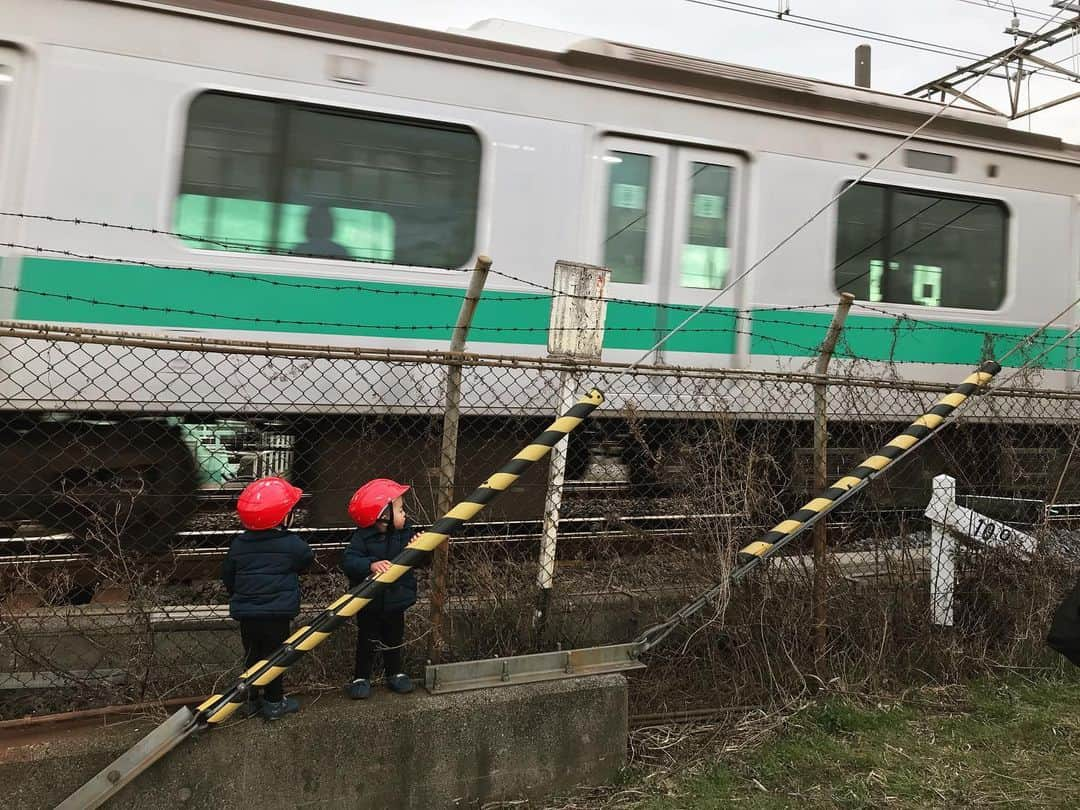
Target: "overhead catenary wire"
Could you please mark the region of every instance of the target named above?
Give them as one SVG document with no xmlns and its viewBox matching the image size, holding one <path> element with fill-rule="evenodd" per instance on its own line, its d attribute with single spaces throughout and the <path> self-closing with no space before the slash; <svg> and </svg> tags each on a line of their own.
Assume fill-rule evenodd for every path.
<svg viewBox="0 0 1080 810">
<path fill-rule="evenodd" d="M 987 59 L 989 55 L 966 49 L 849 25 L 833 21 L 787 13 L 779 17 L 772 10 L 733 0 L 685 0 L 693 4 L 770 20 L 786 22 L 808 28 L 858 39 L 896 46 L 940 56 L 951 56 L 958 59 L 979 61 Z M 1072 82 L 1068 77 L 1050 72 L 1044 72 L 1046 68 L 1041 67 L 1033 71 L 1055 80 Z M 1058 14 L 1046 16 L 1040 19 L 1053 21 L 1061 14 L 1059 10 Z"/>
<path fill-rule="evenodd" d="M 1003 3 L 995 0 L 955 0 L 957 2 L 983 9 L 989 11 L 1008 12 L 1018 16 L 1028 17 L 1040 21 L 1052 20 L 1052 14 L 1018 5 L 1007 0 Z"/>
<path fill-rule="evenodd" d="M 963 59 L 980 58 L 984 56 L 976 52 L 939 43 L 935 43 L 844 24 L 822 19 L 787 13 L 778 18 L 774 10 L 732 0 L 685 0 L 691 4 L 714 8 L 775 21 L 779 20 L 804 27 L 877 42 L 894 45 L 937 55 L 950 56 Z"/>
</svg>

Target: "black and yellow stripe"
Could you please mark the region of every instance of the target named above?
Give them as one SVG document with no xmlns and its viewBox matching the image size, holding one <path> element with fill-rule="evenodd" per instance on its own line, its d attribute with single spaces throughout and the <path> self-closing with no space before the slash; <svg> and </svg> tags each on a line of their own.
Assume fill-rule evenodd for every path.
<svg viewBox="0 0 1080 810">
<path fill-rule="evenodd" d="M 284 645 L 267 658 L 252 665 L 229 690 L 212 696 L 197 708 L 197 723 L 201 725 L 221 723 L 243 704 L 252 687 L 263 686 L 281 674 L 368 604 L 382 591 L 412 568 L 426 561 L 437 547 L 515 482 L 531 464 L 544 458 L 559 441 L 572 431 L 603 402 L 603 395 L 594 388 L 511 460 L 424 532 L 395 558 L 387 572 L 370 577 L 334 601 L 309 624 L 300 628 L 287 639 Z"/>
<path fill-rule="evenodd" d="M 739 561 L 744 567 L 754 565 L 777 551 L 831 510 L 863 487 L 874 477 L 898 459 L 931 436 L 951 413 L 977 391 L 987 385 L 1002 368 L 996 361 L 986 361 L 972 374 L 927 412 L 914 421 L 911 425 L 823 493 L 806 504 L 787 519 L 775 526 L 759 540 L 748 545 L 739 552 Z"/>
</svg>

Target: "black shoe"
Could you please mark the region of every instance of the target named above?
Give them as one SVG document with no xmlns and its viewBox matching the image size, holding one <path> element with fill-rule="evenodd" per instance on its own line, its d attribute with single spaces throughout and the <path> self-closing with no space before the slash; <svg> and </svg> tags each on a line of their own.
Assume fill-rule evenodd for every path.
<svg viewBox="0 0 1080 810">
<path fill-rule="evenodd" d="M 387 686 L 394 692 L 400 694 L 406 694 L 414 691 L 414 685 L 410 677 L 402 672 L 387 678 Z"/>
<path fill-rule="evenodd" d="M 287 697 L 279 702 L 264 701 L 261 709 L 261 713 L 265 720 L 272 721 L 280 719 L 288 714 L 298 712 L 300 707 L 298 702 L 295 698 Z"/>
<path fill-rule="evenodd" d="M 346 693 L 350 699 L 357 700 L 365 699 L 369 697 L 371 693 L 371 684 L 369 680 L 365 678 L 357 678 L 345 687 Z"/>
</svg>

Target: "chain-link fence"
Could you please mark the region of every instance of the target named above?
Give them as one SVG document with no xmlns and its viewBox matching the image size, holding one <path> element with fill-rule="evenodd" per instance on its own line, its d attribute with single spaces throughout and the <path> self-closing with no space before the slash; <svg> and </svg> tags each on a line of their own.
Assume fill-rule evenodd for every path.
<svg viewBox="0 0 1080 810">
<path fill-rule="evenodd" d="M 237 525 L 234 506 L 242 486 L 261 475 L 282 475 L 305 490 L 294 529 L 315 549 L 315 565 L 302 577 L 302 621 L 346 590 L 339 561 L 353 529 L 345 508 L 354 489 L 371 478 L 390 477 L 413 485 L 406 505 L 415 524 L 427 525 L 532 440 L 574 394 L 596 386 L 607 403 L 570 436 L 556 463 L 538 462 L 451 541 L 445 584 L 421 571 L 420 603 L 407 613 L 406 661 L 414 677 L 427 659 L 462 660 L 625 641 L 729 573 L 735 553 L 815 494 L 814 389 L 824 379 L 807 374 L 578 364 L 564 361 L 126 335 L 8 325 L 0 331 L 0 628 L 0 716 L 201 697 L 232 680 L 241 669 L 240 637 L 218 574 Z M 809 534 L 647 656 L 648 669 L 634 680 L 635 710 L 648 713 L 764 701 L 820 683 L 952 678 L 995 665 L 1044 666 L 1042 643 L 1049 615 L 1080 556 L 1080 395 L 1037 388 L 1037 369 L 1001 373 L 1003 387 L 974 398 L 948 428 L 830 516 L 824 586 L 815 604 Z M 840 478 L 937 400 L 949 386 L 863 378 L 852 364 L 828 379 L 828 478 Z M 341 686 L 351 678 L 352 630 L 337 635 L 285 677 L 291 689 Z M 445 456 L 447 380 L 461 368 L 460 416 L 453 467 Z M 926 515 L 940 474 L 956 482 L 951 511 Z M 1035 538 L 1033 551 L 1000 541 L 1004 529 Z"/>
</svg>

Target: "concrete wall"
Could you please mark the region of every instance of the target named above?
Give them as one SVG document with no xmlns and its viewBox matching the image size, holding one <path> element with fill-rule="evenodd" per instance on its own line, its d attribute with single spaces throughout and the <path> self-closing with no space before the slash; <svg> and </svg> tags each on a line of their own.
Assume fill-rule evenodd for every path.
<svg viewBox="0 0 1080 810">
<path fill-rule="evenodd" d="M 71 693 L 60 689 L 54 696 L 45 693 L 49 677 L 60 684 L 65 672 L 79 673 L 86 680 L 105 679 L 105 698 L 76 707 L 140 701 L 143 695 L 176 694 L 176 684 L 183 683 L 181 695 L 210 694 L 224 673 L 240 673 L 243 657 L 237 623 L 228 619 L 226 606 L 164 608 L 147 614 L 117 606 L 92 605 L 52 609 L 36 608 L 15 617 L 10 645 L 0 635 L 0 719 L 22 716 L 18 710 L 4 708 L 4 701 L 35 697 L 38 711 L 61 711 L 70 707 Z M 549 620 L 549 631 L 541 649 L 567 648 L 626 642 L 636 636 L 643 622 L 650 624 L 688 598 L 682 591 L 675 597 L 662 598 L 650 593 L 643 599 L 623 593 L 560 596 Z M 451 613 L 454 660 L 468 660 L 525 650 L 530 640 L 521 627 L 506 624 L 507 616 L 487 601 L 458 601 Z M 290 683 L 325 684 L 343 683 L 351 678 L 356 636 L 351 622 L 299 663 L 286 679 Z M 427 633 L 428 604 L 423 601 L 407 613 L 408 639 L 423 639 Z M 406 671 L 421 679 L 425 662 L 425 642 L 410 642 L 406 648 Z M 533 600 L 530 593 L 514 617 L 530 620 Z M 491 650 L 491 637 L 497 632 L 509 641 L 497 652 Z M 18 684 L 37 686 L 32 695 L 16 695 Z"/>
<path fill-rule="evenodd" d="M 301 713 L 271 724 L 255 719 L 239 722 L 188 740 L 122 791 L 106 806 L 110 808 L 219 808 L 223 810 L 286 808 L 464 808 L 497 801 L 537 800 L 571 792 L 577 786 L 610 783 L 624 765 L 627 725 L 627 691 L 624 677 L 611 675 L 437 696 L 420 693 L 399 697 L 381 689 L 367 702 L 349 702 L 338 694 L 301 697 Z M 151 729 L 154 722 L 126 723 L 104 728 L 71 730 L 0 741 L 0 778 L 8 810 L 51 808 Z"/>
</svg>

